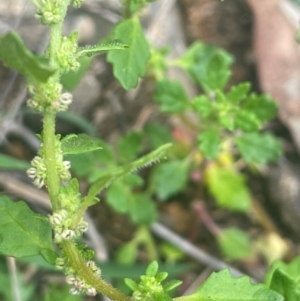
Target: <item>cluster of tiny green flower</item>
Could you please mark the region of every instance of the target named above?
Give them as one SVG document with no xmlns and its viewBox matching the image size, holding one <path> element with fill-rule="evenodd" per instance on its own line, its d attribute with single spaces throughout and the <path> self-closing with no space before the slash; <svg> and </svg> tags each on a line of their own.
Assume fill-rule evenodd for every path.
<svg viewBox="0 0 300 301">
<path fill-rule="evenodd" d="M 39 152 L 37 157 L 36 155 L 31 162 L 31 167 L 27 171 L 27 175 L 32 179 L 35 186 L 41 189 L 46 183 L 46 167 L 43 158 L 44 156 L 43 143 L 41 143 Z M 59 176 L 62 181 L 66 181 L 70 179 L 71 175 L 69 171 L 71 165 L 70 161 L 63 161 L 63 153 L 61 147 L 60 137 L 58 134 L 55 141 L 56 155 L 56 159 L 55 163 L 57 172 Z"/>
<path fill-rule="evenodd" d="M 71 103 L 72 103 L 73 98 L 71 94 L 67 92 L 60 94 L 59 98 L 54 98 L 53 97 L 54 101 L 53 100 L 49 103 L 45 102 L 45 100 L 41 101 L 39 96 L 36 94 L 33 95 L 33 97 L 27 100 L 27 105 L 32 109 L 36 111 L 43 112 L 50 109 L 52 111 L 57 112 L 62 111 L 66 111 Z M 57 99 L 59 100 L 54 100 Z"/>
<path fill-rule="evenodd" d="M 171 281 L 165 284 L 161 283 L 167 278 L 168 274 L 167 272 L 158 272 L 158 264 L 156 261 L 152 261 L 147 267 L 145 275 L 140 276 L 140 282 L 138 283 L 131 279 L 127 278 L 124 279 L 126 285 L 133 291 L 132 298 L 133 301 L 170 300 L 173 299 L 168 295 L 168 291 L 173 289 L 180 285 L 183 281 L 175 280 Z"/>
<path fill-rule="evenodd" d="M 63 19 L 62 12 L 63 4 L 61 0 L 39 0 L 39 3 L 37 3 L 36 17 L 42 24 L 47 25 L 51 25 L 56 24 L 62 21 Z"/>
<path fill-rule="evenodd" d="M 78 71 L 80 65 L 79 63 L 76 55 L 78 46 L 78 33 L 77 31 L 73 31 L 70 36 L 66 37 L 66 36 L 62 38 L 60 48 L 56 55 L 57 63 L 58 61 L 61 72 L 67 72 L 71 71 L 74 72 Z"/>
<path fill-rule="evenodd" d="M 57 244 L 65 240 L 68 241 L 80 238 L 83 232 L 87 231 L 88 227 L 88 223 L 81 218 L 78 224 L 74 227 L 71 226 L 72 222 L 72 218 L 68 217 L 68 212 L 64 209 L 61 210 L 57 212 L 55 212 L 51 215 L 49 215 L 49 220 L 51 225 L 54 232 L 54 240 Z"/>
<path fill-rule="evenodd" d="M 62 94 L 62 85 L 58 83 L 54 83 L 54 82 L 50 80 L 45 83 L 40 83 L 36 85 L 31 84 L 28 86 L 29 92 L 32 97 L 27 100 L 27 105 L 32 109 L 36 111 L 41 112 L 49 111 L 56 112 L 60 110 L 60 103 L 59 99 L 61 98 Z"/>
<path fill-rule="evenodd" d="M 46 184 L 46 167 L 43 160 L 41 156 L 35 156 L 31 162 L 31 167 L 27 170 L 27 174 L 29 178 L 33 179 L 33 183 L 36 187 L 40 189 L 41 188 Z M 56 161 L 56 166 L 61 180 L 69 180 L 71 176 L 69 170 L 69 169 L 71 165 L 69 161 Z"/>
<path fill-rule="evenodd" d="M 27 170 L 27 174 L 29 178 L 33 179 L 33 183 L 36 187 L 41 188 L 44 186 L 46 177 L 46 168 L 42 158 L 39 156 L 35 156 L 31 162 L 31 167 Z"/>
<path fill-rule="evenodd" d="M 81 278 L 77 275 L 75 274 L 73 269 L 68 267 L 67 260 L 64 258 L 60 257 L 56 259 L 56 268 L 60 270 L 64 270 L 66 274 L 66 282 L 70 285 L 70 289 L 69 292 L 74 295 L 81 294 L 85 294 L 89 296 L 95 296 L 97 293 L 96 289 L 87 283 Z M 93 273 L 96 277 L 100 277 L 101 273 L 101 271 L 96 265 L 94 261 L 90 260 L 86 261 L 86 265 Z"/>
</svg>

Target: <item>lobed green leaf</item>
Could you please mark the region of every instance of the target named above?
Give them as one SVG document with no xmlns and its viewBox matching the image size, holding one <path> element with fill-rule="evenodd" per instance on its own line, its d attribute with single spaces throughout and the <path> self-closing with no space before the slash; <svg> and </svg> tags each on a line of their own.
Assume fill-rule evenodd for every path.
<svg viewBox="0 0 300 301">
<path fill-rule="evenodd" d="M 204 131 L 200 134 L 198 136 L 198 148 L 203 154 L 207 159 L 213 159 L 217 157 L 221 142 L 218 130 L 213 128 Z"/>
<path fill-rule="evenodd" d="M 255 132 L 259 130 L 261 126 L 261 122 L 260 121 L 257 117 L 256 114 L 250 111 L 242 110 L 240 110 L 235 116 L 234 125 L 236 129 L 239 129 L 243 131 L 244 132 Z"/>
<path fill-rule="evenodd" d="M 186 186 L 188 179 L 189 166 L 183 161 L 175 161 L 171 162 L 166 162 L 162 163 L 155 167 L 151 175 L 151 179 L 150 179 L 152 187 L 155 189 L 156 193 L 161 200 L 165 200 L 171 196 L 183 190 Z"/>
<path fill-rule="evenodd" d="M 163 112 L 173 113 L 177 113 L 185 111 L 189 106 L 189 101 L 187 96 L 181 84 L 175 81 L 171 81 L 167 79 L 163 79 L 157 83 L 155 90 L 154 96 L 154 100 L 160 104 L 160 110 Z"/>
<path fill-rule="evenodd" d="M 221 49 L 211 46 L 204 45 L 206 47 L 201 47 L 200 52 L 195 54 L 194 64 L 189 68 L 189 72 L 197 84 L 198 84 L 207 92 L 214 90 L 222 90 L 227 83 L 231 75 L 231 72 L 229 68 L 232 62 L 232 57 L 228 53 Z"/>
<path fill-rule="evenodd" d="M 186 297 L 190 301 L 235 301 L 280 301 L 284 300 L 283 296 L 261 284 L 252 284 L 248 276 L 237 277 L 233 277 L 230 273 L 228 269 L 226 269 L 219 272 L 213 272 L 200 288 L 192 295 Z"/>
<path fill-rule="evenodd" d="M 280 141 L 272 135 L 267 133 L 263 134 L 257 133 L 249 133 L 235 139 L 238 148 L 240 153 L 244 160 L 248 163 L 259 163 L 264 164 L 268 162 L 274 162 L 280 157 L 282 153 L 282 149 Z"/>
<path fill-rule="evenodd" d="M 244 83 L 240 83 L 237 85 L 232 86 L 228 93 L 227 93 L 226 97 L 228 100 L 229 101 L 236 104 L 240 102 L 245 99 L 251 87 L 251 84 L 247 82 L 242 82 Z"/>
<path fill-rule="evenodd" d="M 211 112 L 213 108 L 213 105 L 210 99 L 205 95 L 201 95 L 196 97 L 192 100 L 192 106 L 195 112 L 199 113 L 202 117 L 207 117 Z"/>
<path fill-rule="evenodd" d="M 273 118 L 276 117 L 277 113 L 277 103 L 267 95 L 263 94 L 262 95 L 258 95 L 254 93 L 252 93 L 246 100 L 242 107 L 243 109 L 248 111 L 255 115 L 261 122 L 265 122 L 268 121 Z"/>
</svg>

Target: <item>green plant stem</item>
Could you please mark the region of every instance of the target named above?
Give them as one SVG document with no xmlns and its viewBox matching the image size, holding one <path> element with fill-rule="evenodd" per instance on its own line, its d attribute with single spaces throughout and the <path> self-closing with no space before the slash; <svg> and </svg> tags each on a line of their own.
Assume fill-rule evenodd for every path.
<svg viewBox="0 0 300 301">
<path fill-rule="evenodd" d="M 50 111 L 46 111 L 43 115 L 43 139 L 44 161 L 46 168 L 46 178 L 49 195 L 53 210 L 55 211 L 59 209 L 58 197 L 59 191 L 60 181 L 59 176 L 56 169 L 55 130 L 55 113 Z M 70 0 L 63 0 L 63 7 L 61 12 L 62 16 L 62 21 L 58 23 L 51 26 L 50 42 L 49 47 L 49 55 L 50 65 L 55 68 L 59 67 L 58 66 L 56 58 L 56 53 L 59 51 L 62 37 L 62 31 L 63 21 L 65 17 Z M 57 73 L 50 80 L 55 82 L 59 82 L 60 75 L 58 70 Z"/>
<path fill-rule="evenodd" d="M 59 193 L 60 181 L 59 176 L 56 169 L 55 140 L 55 113 L 49 112 L 45 112 L 43 116 L 43 143 L 44 157 L 44 161 L 46 168 L 46 175 L 48 191 L 52 206 L 54 212 L 59 209 L 58 198 Z"/>
<path fill-rule="evenodd" d="M 61 245 L 65 255 L 68 259 L 70 266 L 75 270 L 79 277 L 92 286 L 99 292 L 110 298 L 111 300 L 118 301 L 131 301 L 131 298 L 125 295 L 121 292 L 116 289 L 99 277 L 95 276 L 91 270 L 87 267 L 84 260 L 75 245 L 71 242 L 63 241 Z"/>
</svg>

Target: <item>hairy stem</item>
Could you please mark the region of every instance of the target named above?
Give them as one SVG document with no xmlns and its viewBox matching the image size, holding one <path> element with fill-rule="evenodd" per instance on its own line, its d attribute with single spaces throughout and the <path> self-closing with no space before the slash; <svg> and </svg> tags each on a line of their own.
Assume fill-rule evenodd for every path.
<svg viewBox="0 0 300 301">
<path fill-rule="evenodd" d="M 59 209 L 58 198 L 60 182 L 59 176 L 56 169 L 55 140 L 55 113 L 49 111 L 45 111 L 43 115 L 43 138 L 44 160 L 46 168 L 46 177 L 47 185 L 52 206 L 53 210 L 55 211 Z M 61 12 L 62 16 L 62 21 L 58 23 L 51 26 L 50 40 L 49 49 L 49 55 L 50 65 L 55 68 L 59 67 L 58 66 L 56 58 L 56 53 L 59 51 L 62 37 L 62 30 L 63 22 L 70 0 L 62 0 L 64 4 Z M 56 74 L 50 80 L 54 81 L 59 82 L 60 73 L 58 69 Z"/>
<path fill-rule="evenodd" d="M 84 260 L 75 245 L 71 242 L 63 241 L 61 245 L 65 255 L 68 259 L 69 263 L 73 268 L 76 272 L 80 278 L 84 279 L 88 284 L 92 285 L 95 289 L 108 297 L 112 300 L 117 301 L 131 301 L 131 298 L 125 295 L 121 292 L 107 283 L 99 277 L 95 276 L 91 270 L 87 267 Z"/>
<path fill-rule="evenodd" d="M 53 209 L 55 211 L 60 208 L 59 200 L 58 199 L 60 187 L 60 179 L 56 168 L 55 129 L 55 113 L 46 110 L 43 115 L 43 140 L 44 160 L 46 167 L 46 178 L 48 190 Z M 95 276 L 91 270 L 87 267 L 85 262 L 75 245 L 71 242 L 63 241 L 60 245 L 65 255 L 68 259 L 70 264 L 79 276 L 92 286 L 99 292 L 105 295 L 115 301 L 131 301 L 131 299 L 110 285 L 100 278 Z M 59 50 L 62 37 L 62 28 L 63 22 L 51 26 L 51 35 L 49 49 L 49 57 L 51 66 L 57 68 L 58 66 L 56 58 L 56 55 Z M 70 0 L 62 0 L 64 3 L 64 7 L 62 13 L 64 17 Z M 58 83 L 60 75 L 59 71 L 49 80 Z"/>
<path fill-rule="evenodd" d="M 43 118 L 43 138 L 44 160 L 46 168 L 46 175 L 48 191 L 52 206 L 53 210 L 56 211 L 59 209 L 58 198 L 59 193 L 60 181 L 59 176 L 56 169 L 55 140 L 55 113 L 49 112 L 45 112 Z"/>
</svg>

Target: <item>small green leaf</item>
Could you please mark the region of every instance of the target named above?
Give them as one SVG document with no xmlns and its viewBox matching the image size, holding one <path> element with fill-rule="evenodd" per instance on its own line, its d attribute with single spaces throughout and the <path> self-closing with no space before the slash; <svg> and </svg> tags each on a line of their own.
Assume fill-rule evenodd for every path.
<svg viewBox="0 0 300 301">
<path fill-rule="evenodd" d="M 159 147 L 164 144 L 172 142 L 172 137 L 169 129 L 165 126 L 158 123 L 151 123 L 147 125 L 146 126 L 144 130 L 144 136 L 148 139 L 150 148 L 155 149 Z"/>
<path fill-rule="evenodd" d="M 241 211 L 247 211 L 250 207 L 251 202 L 250 195 L 243 176 L 230 169 L 220 168 L 222 167 L 212 166 L 208 171 L 207 181 L 210 193 L 216 198 L 217 203 L 221 206 L 234 210 Z"/>
<path fill-rule="evenodd" d="M 188 71 L 192 66 L 196 63 L 198 55 L 202 52 L 205 47 L 205 45 L 204 44 L 197 41 L 190 45 L 181 57 L 177 59 L 177 64 L 182 68 Z"/>
<path fill-rule="evenodd" d="M 181 285 L 183 281 L 177 280 L 173 280 L 163 285 L 163 288 L 166 293 L 167 292 L 172 290 Z"/>
<path fill-rule="evenodd" d="M 35 255 L 39 255 L 47 250 L 53 250 L 52 241 L 52 233 L 50 224 L 47 218 L 31 211 L 24 201 L 14 202 L 5 196 L 1 196 L 0 199 L 0 254 L 7 256 L 18 257 L 22 257 Z"/>
<path fill-rule="evenodd" d="M 122 213 L 127 213 L 129 209 L 129 203 L 132 196 L 130 192 L 129 187 L 124 185 L 122 182 L 118 181 L 118 182 L 113 183 L 108 189 L 106 196 L 107 203 L 117 212 Z"/>
<path fill-rule="evenodd" d="M 161 200 L 165 200 L 171 196 L 183 190 L 187 184 L 189 167 L 185 162 L 181 161 L 175 161 L 171 162 L 166 162 L 162 163 L 155 167 L 151 175 L 151 183 L 156 191 L 157 195 Z"/>
<path fill-rule="evenodd" d="M 160 283 L 161 282 L 167 278 L 168 277 L 168 273 L 166 272 L 161 272 L 157 273 L 155 277 L 156 281 Z"/>
<path fill-rule="evenodd" d="M 280 141 L 272 135 L 267 133 L 263 134 L 257 133 L 250 133 L 242 135 L 241 137 L 236 138 L 236 143 L 239 150 L 244 160 L 248 163 L 260 163 L 264 164 L 268 162 L 272 162 L 276 161 L 280 157 L 282 153 L 282 149 Z"/>
<path fill-rule="evenodd" d="M 217 239 L 222 252 L 226 259 L 239 260 L 249 258 L 254 255 L 251 250 L 251 246 L 249 237 L 247 233 L 236 228 L 229 228 L 221 231 L 220 235 L 218 235 Z"/>
<path fill-rule="evenodd" d="M 154 100 L 160 104 L 160 110 L 163 112 L 173 113 L 177 113 L 185 111 L 189 106 L 188 98 L 182 86 L 179 82 L 173 81 L 167 80 L 169 79 L 165 79 L 157 83 L 154 95 Z"/>
<path fill-rule="evenodd" d="M 30 164 L 29 163 L 25 161 L 19 160 L 10 156 L 4 155 L 5 154 L 0 154 L 0 169 L 19 170 L 25 170 L 29 168 L 30 166 Z"/>
<path fill-rule="evenodd" d="M 122 161 L 127 161 L 135 159 L 138 155 L 142 148 L 142 143 L 143 137 L 141 132 L 129 132 L 124 135 L 118 142 L 118 152 L 119 156 Z"/>
<path fill-rule="evenodd" d="M 233 117 L 228 114 L 221 115 L 220 113 L 218 120 L 219 118 L 219 123 L 228 130 L 231 131 L 235 130 L 234 129 L 234 121 Z"/>
<path fill-rule="evenodd" d="M 121 40 L 118 40 L 116 39 L 109 43 L 101 43 L 97 45 L 81 47 L 80 46 L 77 52 L 77 56 L 79 57 L 84 56 L 90 57 L 103 53 L 107 51 L 114 50 L 124 50 L 128 48 L 129 47 L 126 43 L 125 45 Z"/>
<path fill-rule="evenodd" d="M 134 223 L 137 223 L 149 225 L 157 220 L 157 210 L 155 204 L 149 195 L 150 194 L 144 193 L 136 193 L 132 195 L 132 196 L 129 203 L 129 211 L 128 213 L 131 219 Z"/>
<path fill-rule="evenodd" d="M 151 277 L 155 277 L 158 271 L 159 266 L 157 260 L 156 262 L 155 260 L 151 262 L 148 266 L 146 270 L 145 275 Z"/>
<path fill-rule="evenodd" d="M 201 95 L 196 97 L 192 100 L 192 105 L 193 109 L 203 117 L 207 117 L 211 112 L 213 108 L 213 106 L 211 100 L 205 95 Z"/>
<path fill-rule="evenodd" d="M 213 90 L 222 90 L 225 86 L 230 78 L 231 74 L 229 67 L 233 61 L 231 56 L 223 50 L 212 46 L 205 45 L 197 55 L 196 53 L 195 62 L 189 69 L 190 74 L 194 78 L 195 82 L 201 86 L 206 92 Z"/>
<path fill-rule="evenodd" d="M 133 280 L 129 278 L 125 278 L 124 281 L 127 287 L 128 287 L 133 291 L 134 291 L 138 290 L 138 286 L 136 282 Z"/>
<path fill-rule="evenodd" d="M 242 82 L 244 83 L 239 83 L 238 85 L 232 86 L 230 90 L 227 94 L 226 96 L 228 100 L 229 101 L 236 104 L 245 99 L 251 87 L 251 84 L 247 82 Z"/>
<path fill-rule="evenodd" d="M 257 118 L 255 114 L 249 111 L 243 110 L 241 110 L 236 114 L 235 119 L 235 128 L 239 129 L 245 132 L 255 132 L 259 130 L 261 125 L 261 122 Z"/>
<path fill-rule="evenodd" d="M 24 76 L 33 80 L 37 82 L 46 82 L 56 71 L 47 64 L 46 64 L 44 60 L 37 56 L 33 55 L 23 42 L 21 38 L 17 33 L 10 31 L 0 37 L 0 59 L 2 59 L 5 65 L 17 71 Z"/>
<path fill-rule="evenodd" d="M 189 301 L 195 301 L 199 300 L 204 301 L 261 301 L 282 301 L 284 300 L 283 296 L 261 284 L 252 284 L 249 277 L 245 276 L 239 277 L 233 277 L 227 268 L 219 272 L 213 272 L 209 277 L 193 295 L 187 296 Z"/>
<path fill-rule="evenodd" d="M 163 292 L 155 292 L 151 294 L 154 301 L 172 301 L 173 299 L 167 294 Z"/>
<path fill-rule="evenodd" d="M 205 131 L 198 135 L 198 147 L 199 149 L 207 159 L 213 159 L 217 157 L 220 146 L 221 141 L 220 140 L 219 133 L 217 129 L 209 129 Z"/>
<path fill-rule="evenodd" d="M 128 214 L 131 220 L 135 223 L 140 223 L 149 224 L 157 219 L 157 215 L 156 208 L 152 200 L 148 194 L 142 193 L 133 193 L 133 192 L 130 186 L 124 184 L 124 181 L 119 181 L 112 184 L 109 188 L 107 192 L 107 201 L 109 205 L 113 207 L 114 210 L 120 213 L 124 213 Z"/>
<path fill-rule="evenodd" d="M 81 134 L 77 135 L 72 134 L 65 137 L 61 140 L 61 144 L 62 150 L 64 154 L 79 154 L 92 151 L 102 149 L 100 148 L 102 147 L 97 144 L 97 140 L 85 134 Z"/>
<path fill-rule="evenodd" d="M 277 103 L 267 95 L 263 94 L 262 95 L 258 95 L 254 93 L 252 93 L 248 98 L 242 107 L 243 109 L 253 113 L 261 122 L 265 122 L 268 121 L 273 118 L 276 117 L 277 113 Z"/>
<path fill-rule="evenodd" d="M 114 29 L 113 34 L 114 39 L 118 39 L 123 41 L 129 46 L 128 50 L 124 51 L 112 50 L 108 53 L 107 57 L 107 61 L 113 64 L 113 69 L 114 75 L 120 82 L 124 89 L 130 89 L 136 87 L 138 82 L 138 78 L 144 76 L 146 71 L 146 66 L 148 61 L 150 57 L 150 49 L 142 29 L 138 18 L 134 16 L 133 18 L 123 21 L 117 25 Z"/>
</svg>

